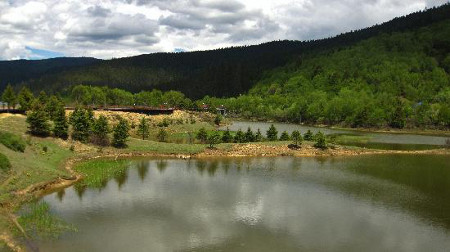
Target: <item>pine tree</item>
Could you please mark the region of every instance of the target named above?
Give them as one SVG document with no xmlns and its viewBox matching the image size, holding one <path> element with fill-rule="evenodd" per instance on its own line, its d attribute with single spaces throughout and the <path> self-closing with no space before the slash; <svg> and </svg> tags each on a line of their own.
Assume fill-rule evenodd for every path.
<svg viewBox="0 0 450 252">
<path fill-rule="evenodd" d="M 221 139 L 220 136 L 220 134 L 216 131 L 215 131 L 211 133 L 208 137 L 207 141 L 210 146 L 208 147 L 210 148 L 214 148 L 214 145 L 219 144 Z"/>
<path fill-rule="evenodd" d="M 326 149 L 327 147 L 326 138 L 325 140 L 325 135 L 321 132 L 319 131 L 315 136 L 314 138 L 316 139 L 316 144 L 315 142 L 314 147 L 322 149 Z"/>
<path fill-rule="evenodd" d="M 138 135 L 142 136 L 142 138 L 144 141 L 146 137 L 147 139 L 149 135 L 149 127 L 147 119 L 144 117 L 142 117 L 141 121 L 140 119 L 140 124 L 138 126 L 138 131 L 137 129 Z"/>
<path fill-rule="evenodd" d="M 114 147 L 121 148 L 126 147 L 126 143 L 127 139 L 129 136 L 129 131 L 130 127 L 127 121 L 121 117 L 119 117 L 119 123 L 113 127 L 113 141 L 112 143 Z"/>
<path fill-rule="evenodd" d="M 239 129 L 236 133 L 235 137 L 234 138 L 234 142 L 237 143 L 244 143 L 245 141 L 245 135 L 241 129 Z"/>
<path fill-rule="evenodd" d="M 62 104 L 61 106 L 57 108 L 56 112 L 54 113 L 54 117 L 53 122 L 54 120 L 53 132 L 54 136 L 59 138 L 66 139 L 68 138 L 68 130 L 69 126 L 67 120 L 64 107 Z"/>
<path fill-rule="evenodd" d="M 302 144 L 303 139 L 299 131 L 298 130 L 294 130 L 291 135 L 291 138 L 296 146 L 298 146 Z"/>
<path fill-rule="evenodd" d="M 14 91 L 11 85 L 9 84 L 8 84 L 2 95 L 2 98 L 3 102 L 7 103 L 7 109 L 13 108 L 13 109 L 15 108 L 16 100 L 16 96 Z"/>
<path fill-rule="evenodd" d="M 262 134 L 259 128 L 258 128 L 256 133 L 255 136 L 255 142 L 261 142 L 263 139 Z"/>
<path fill-rule="evenodd" d="M 100 115 L 98 119 L 95 119 L 93 124 L 92 125 L 92 129 L 90 138 L 92 143 L 102 146 L 106 146 L 109 145 L 109 141 L 108 134 L 110 130 L 107 118 L 105 116 L 101 115 Z"/>
<path fill-rule="evenodd" d="M 32 104 L 34 100 L 34 97 L 32 93 L 27 87 L 23 87 L 20 91 L 18 95 L 18 102 L 20 106 L 20 109 L 23 110 L 27 111 L 31 109 Z"/>
<path fill-rule="evenodd" d="M 196 138 L 203 143 L 205 143 L 207 139 L 208 135 L 205 129 L 206 128 L 200 128 L 198 132 L 197 133 Z"/>
<path fill-rule="evenodd" d="M 314 139 L 314 137 L 311 131 L 309 129 L 304 135 L 304 137 L 303 135 L 304 140 L 309 141 L 313 141 Z"/>
<path fill-rule="evenodd" d="M 254 142 L 255 140 L 255 136 L 253 132 L 249 126 L 245 134 L 245 141 L 248 142 Z"/>
<path fill-rule="evenodd" d="M 266 133 L 267 139 L 270 141 L 276 141 L 278 138 L 278 132 L 274 125 L 272 124 L 269 129 Z"/>
<path fill-rule="evenodd" d="M 222 142 L 227 143 L 229 143 L 233 141 L 233 138 L 229 130 L 229 128 L 227 128 L 227 130 L 223 133 L 222 138 Z"/>
<path fill-rule="evenodd" d="M 32 110 L 28 112 L 26 121 L 30 125 L 28 126 L 30 134 L 37 136 L 48 136 L 50 133 L 50 125 L 48 120 L 48 116 L 42 105 L 38 103 L 34 104 L 33 103 L 33 108 Z"/>
<path fill-rule="evenodd" d="M 69 121 L 72 126 L 72 131 L 71 136 L 73 140 L 76 140 L 82 142 L 87 142 L 90 134 L 91 119 L 90 118 L 87 110 L 79 107 L 77 107 L 72 113 L 70 116 Z"/>
<path fill-rule="evenodd" d="M 49 116 L 50 120 L 54 121 L 57 115 L 59 108 L 60 107 L 62 106 L 64 108 L 63 102 L 57 97 L 53 95 L 48 99 L 48 100 L 46 104 L 45 105 L 45 109 Z"/>
<path fill-rule="evenodd" d="M 279 140 L 282 141 L 288 141 L 290 140 L 289 133 L 288 135 L 287 131 L 283 131 L 281 135 Z"/>
</svg>

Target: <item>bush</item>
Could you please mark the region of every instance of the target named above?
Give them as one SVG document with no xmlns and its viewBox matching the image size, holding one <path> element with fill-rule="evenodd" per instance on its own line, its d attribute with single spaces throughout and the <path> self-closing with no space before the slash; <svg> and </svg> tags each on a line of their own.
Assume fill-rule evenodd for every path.
<svg viewBox="0 0 450 252">
<path fill-rule="evenodd" d="M 298 146 L 302 144 L 303 139 L 299 131 L 297 130 L 296 130 L 292 132 L 291 138 L 294 143 L 295 146 Z"/>
<path fill-rule="evenodd" d="M 9 159 L 4 155 L 5 154 L 0 153 L 0 170 L 4 172 L 6 172 L 10 170 L 11 166 Z"/>
<path fill-rule="evenodd" d="M 30 125 L 28 126 L 30 134 L 34 135 L 35 136 L 42 136 L 44 137 L 49 135 L 50 133 L 50 125 L 48 121 L 48 115 L 42 107 L 41 105 L 36 105 L 34 109 L 27 114 L 27 117 L 26 122 Z"/>
<path fill-rule="evenodd" d="M 214 123 L 218 126 L 220 126 L 220 122 L 221 123 L 223 119 L 221 115 L 219 114 L 217 114 L 214 120 Z"/>
<path fill-rule="evenodd" d="M 303 139 L 307 141 L 313 141 L 314 139 L 314 137 L 311 131 L 309 130 L 304 134 Z"/>
<path fill-rule="evenodd" d="M 256 133 L 255 136 L 255 142 L 259 142 L 263 140 L 262 134 L 259 128 L 258 128 Z"/>
<path fill-rule="evenodd" d="M 8 132 L 0 132 L 0 143 L 1 143 L 6 147 L 14 151 L 23 152 L 24 152 L 26 147 L 26 143 L 21 137 Z"/>
<path fill-rule="evenodd" d="M 119 122 L 113 129 L 113 143 L 112 141 L 113 146 L 117 148 L 121 148 L 126 147 L 126 143 L 127 139 L 129 136 L 129 131 L 130 127 L 127 121 L 121 117 L 119 117 Z"/>
<path fill-rule="evenodd" d="M 233 142 L 233 138 L 228 128 L 227 129 L 223 134 L 222 137 L 222 142 L 227 143 Z"/>
<path fill-rule="evenodd" d="M 211 133 L 208 137 L 207 141 L 210 146 L 208 147 L 210 148 L 214 148 L 214 145 L 219 144 L 221 140 L 220 135 L 219 133 L 215 131 L 216 132 Z"/>
<path fill-rule="evenodd" d="M 109 145 L 109 141 L 108 134 L 110 131 L 107 118 L 105 116 L 101 115 L 100 115 L 98 119 L 94 120 L 94 122 L 92 126 L 92 133 L 90 137 L 91 144 L 92 143 L 101 146 L 105 146 Z"/>
<path fill-rule="evenodd" d="M 197 133 L 196 138 L 203 143 L 205 143 L 207 141 L 208 135 L 205 129 L 206 128 L 200 128 L 198 132 Z"/>
<path fill-rule="evenodd" d="M 253 132 L 250 127 L 248 127 L 247 132 L 245 134 L 245 141 L 248 142 L 254 142 L 255 140 L 255 136 Z"/>
<path fill-rule="evenodd" d="M 87 142 L 88 140 L 91 128 L 91 123 L 92 117 L 91 112 L 85 109 L 77 107 L 72 113 L 69 120 L 71 125 L 72 125 L 72 131 L 71 135 L 73 140 L 76 140 L 82 142 Z"/>
<path fill-rule="evenodd" d="M 236 133 L 235 137 L 234 138 L 234 142 L 237 143 L 244 143 L 245 141 L 245 135 L 241 129 L 239 129 Z"/>
<path fill-rule="evenodd" d="M 162 142 L 166 142 L 167 140 L 168 135 L 167 131 L 163 128 L 161 128 L 158 133 L 157 135 L 158 141 Z"/>
</svg>

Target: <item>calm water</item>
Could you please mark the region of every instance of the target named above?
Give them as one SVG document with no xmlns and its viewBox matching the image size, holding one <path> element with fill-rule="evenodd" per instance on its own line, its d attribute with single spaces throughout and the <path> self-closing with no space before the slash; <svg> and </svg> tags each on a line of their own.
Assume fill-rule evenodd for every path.
<svg viewBox="0 0 450 252">
<path fill-rule="evenodd" d="M 308 129 L 315 133 L 321 131 L 326 134 L 338 134 L 361 135 L 370 137 L 369 143 L 365 144 L 354 144 L 362 147 L 384 149 L 429 149 L 438 146 L 445 145 L 446 141 L 450 137 L 407 134 L 372 133 L 366 132 L 347 130 L 340 130 L 336 129 L 322 128 L 283 123 L 273 123 L 278 130 L 279 134 L 285 130 L 289 133 L 295 130 L 300 130 L 303 135 Z M 235 131 L 240 129 L 244 131 L 249 127 L 254 131 L 255 131 L 259 128 L 264 135 L 272 123 L 260 122 L 234 121 L 232 125 L 228 126 L 230 130 Z M 224 130 L 228 127 L 224 127 L 222 129 Z"/>
<path fill-rule="evenodd" d="M 41 251 L 428 251 L 447 251 L 450 247 L 450 156 L 380 155 L 348 158 L 234 158 L 203 160 L 136 160 L 129 163 L 130 168 L 127 173 L 110 181 L 101 189 L 79 188 L 73 187 L 42 198 L 51 205 L 52 212 L 78 228 L 80 232 L 64 234 L 61 239 L 54 241 L 42 241 L 38 243 Z"/>
</svg>

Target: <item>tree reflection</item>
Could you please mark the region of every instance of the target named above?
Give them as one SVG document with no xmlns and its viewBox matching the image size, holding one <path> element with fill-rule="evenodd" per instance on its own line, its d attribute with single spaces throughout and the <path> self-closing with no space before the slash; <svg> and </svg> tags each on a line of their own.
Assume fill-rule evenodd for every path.
<svg viewBox="0 0 450 252">
<path fill-rule="evenodd" d="M 128 178 L 128 173 L 127 171 L 129 170 L 124 170 L 124 171 L 115 176 L 114 179 L 117 183 L 119 189 L 123 188 L 122 187 L 126 182 Z"/>
<path fill-rule="evenodd" d="M 79 199 L 82 200 L 82 198 L 87 188 L 87 186 L 78 184 L 75 184 L 74 188 Z"/>
<path fill-rule="evenodd" d="M 65 189 L 61 189 L 63 190 L 59 190 L 56 195 L 56 196 L 59 200 L 61 203 L 65 195 Z"/>
<path fill-rule="evenodd" d="M 166 170 L 168 164 L 166 160 L 159 160 L 156 162 L 156 166 L 159 172 L 162 173 Z"/>
<path fill-rule="evenodd" d="M 207 168 L 208 175 L 212 177 L 213 176 L 214 176 L 218 168 L 218 161 L 216 160 L 208 162 L 210 163 Z"/>
<path fill-rule="evenodd" d="M 138 174 L 142 182 L 143 181 L 144 181 L 147 174 L 149 170 L 150 162 L 142 161 L 140 162 L 138 162 L 137 165 Z"/>
</svg>

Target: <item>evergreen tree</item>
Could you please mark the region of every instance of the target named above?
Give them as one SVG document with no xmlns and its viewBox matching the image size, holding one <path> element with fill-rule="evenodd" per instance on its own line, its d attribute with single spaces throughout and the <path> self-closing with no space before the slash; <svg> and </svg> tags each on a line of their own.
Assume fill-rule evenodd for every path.
<svg viewBox="0 0 450 252">
<path fill-rule="evenodd" d="M 276 141 L 278 138 L 278 132 L 274 125 L 272 124 L 269 129 L 266 133 L 267 139 L 270 141 Z"/>
<path fill-rule="evenodd" d="M 312 134 L 311 130 L 307 129 L 309 130 L 304 134 L 303 139 L 307 141 L 313 141 L 314 139 L 313 132 Z"/>
<path fill-rule="evenodd" d="M 72 126 L 72 131 L 71 136 L 73 140 L 76 140 L 82 142 L 87 142 L 90 134 L 91 119 L 87 110 L 83 108 L 77 107 L 75 109 L 70 116 L 69 121 Z"/>
<path fill-rule="evenodd" d="M 253 132 L 250 127 L 248 127 L 247 132 L 245 134 L 245 141 L 248 142 L 254 142 L 255 140 L 255 136 Z"/>
<path fill-rule="evenodd" d="M 245 140 L 245 135 L 241 129 L 239 129 L 236 133 L 235 137 L 234 138 L 234 142 L 237 143 L 244 143 L 246 139 Z"/>
<path fill-rule="evenodd" d="M 207 140 L 208 135 L 205 129 L 205 128 L 201 127 L 197 133 L 196 137 L 201 143 L 205 143 Z"/>
<path fill-rule="evenodd" d="M 296 146 L 298 146 L 302 144 L 303 139 L 299 131 L 298 130 L 294 130 L 291 135 L 291 138 Z"/>
<path fill-rule="evenodd" d="M 101 115 L 100 115 L 98 119 L 95 119 L 93 124 L 92 125 L 92 130 L 90 138 L 92 143 L 102 146 L 106 146 L 109 145 L 109 141 L 108 134 L 110 130 L 107 118 L 105 116 Z"/>
<path fill-rule="evenodd" d="M 9 84 L 8 84 L 2 95 L 2 98 L 3 102 L 7 103 L 7 109 L 9 110 L 10 108 L 14 109 L 17 101 L 16 100 L 16 95 L 11 85 Z"/>
<path fill-rule="evenodd" d="M 166 142 L 167 141 L 168 135 L 167 131 L 163 128 L 161 128 L 158 133 L 157 135 L 158 141 L 162 142 Z"/>
<path fill-rule="evenodd" d="M 48 99 L 48 100 L 46 104 L 45 105 L 45 109 L 47 113 L 49 116 L 50 120 L 54 121 L 56 117 L 59 112 L 59 108 L 62 106 L 64 110 L 64 105 L 62 101 L 57 97 L 53 95 Z"/>
<path fill-rule="evenodd" d="M 233 142 L 233 138 L 229 130 L 229 128 L 227 128 L 227 130 L 223 133 L 222 138 L 222 142 L 226 143 L 230 143 Z"/>
<path fill-rule="evenodd" d="M 149 127 L 147 119 L 144 117 L 142 117 L 138 126 L 138 130 L 137 131 L 139 136 L 142 136 L 142 138 L 144 141 L 146 137 L 147 139 L 149 135 Z"/>
<path fill-rule="evenodd" d="M 23 110 L 27 111 L 31 109 L 32 104 L 34 100 L 34 98 L 33 94 L 27 87 L 23 87 L 20 91 L 18 95 L 18 102 L 20 106 L 20 109 Z"/>
<path fill-rule="evenodd" d="M 126 120 L 121 117 L 119 117 L 119 121 L 117 125 L 114 126 L 113 131 L 113 140 L 112 142 L 113 146 L 117 148 L 121 148 L 126 147 L 126 143 L 127 139 L 129 136 L 129 130 L 130 128 L 129 124 Z"/>
<path fill-rule="evenodd" d="M 213 145 L 219 144 L 221 139 L 220 136 L 220 134 L 216 131 L 215 131 L 211 133 L 208 137 L 207 141 L 210 146 L 208 147 L 212 148 L 215 146 Z"/>
<path fill-rule="evenodd" d="M 38 95 L 37 99 L 39 102 L 39 103 L 44 105 L 47 104 L 48 101 L 48 97 L 45 91 L 41 91 L 39 94 L 39 97 Z"/>
<path fill-rule="evenodd" d="M 259 128 L 258 128 L 256 133 L 255 136 L 255 142 L 259 142 L 263 140 L 262 134 Z"/>
<path fill-rule="evenodd" d="M 42 105 L 36 102 L 33 104 L 33 108 L 32 110 L 28 112 L 26 121 L 30 125 L 28 126 L 30 134 L 37 136 L 48 136 L 50 133 L 50 125 L 48 120 L 48 116 Z"/>
<path fill-rule="evenodd" d="M 55 110 L 54 117 L 53 122 L 54 120 L 53 132 L 54 136 L 59 138 L 66 139 L 67 139 L 68 135 L 68 130 L 69 126 L 67 120 L 64 107 L 65 106 L 61 105 Z"/>
<path fill-rule="evenodd" d="M 326 138 L 325 140 L 325 135 L 321 132 L 320 131 L 314 136 L 316 137 L 314 137 L 316 141 L 314 145 L 314 147 L 322 149 L 326 149 L 327 147 Z"/>
<path fill-rule="evenodd" d="M 280 141 L 286 141 L 290 140 L 289 133 L 288 135 L 287 131 L 283 131 L 280 137 Z"/>
</svg>

